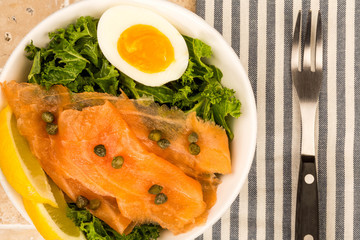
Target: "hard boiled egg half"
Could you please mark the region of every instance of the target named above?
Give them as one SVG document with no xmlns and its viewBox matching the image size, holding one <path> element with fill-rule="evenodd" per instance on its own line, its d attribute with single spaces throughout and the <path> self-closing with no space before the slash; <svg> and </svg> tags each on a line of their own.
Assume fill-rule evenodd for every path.
<svg viewBox="0 0 360 240">
<path fill-rule="evenodd" d="M 106 10 L 101 17 L 98 24 L 97 35 L 100 48 L 104 55 L 109 61 L 113 65 L 122 72 L 136 81 L 149 86 L 160 86 L 170 81 L 179 79 L 187 68 L 189 56 L 187 46 L 184 39 L 174 26 L 169 23 L 165 18 L 147 9 L 139 7 L 124 5 L 119 5 Z"/>
</svg>

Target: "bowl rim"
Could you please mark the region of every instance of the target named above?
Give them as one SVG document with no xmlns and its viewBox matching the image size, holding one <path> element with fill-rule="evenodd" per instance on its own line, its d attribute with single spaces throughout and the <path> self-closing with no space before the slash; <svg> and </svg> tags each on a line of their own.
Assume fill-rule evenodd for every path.
<svg viewBox="0 0 360 240">
<path fill-rule="evenodd" d="M 251 130 L 251 134 L 248 138 L 250 148 L 244 158 L 249 159 L 243 167 L 246 174 L 243 174 L 240 178 L 238 182 L 234 187 L 231 195 L 227 197 L 228 201 L 226 201 L 220 211 L 216 212 L 212 219 L 207 219 L 206 223 L 191 230 L 187 233 L 194 231 L 194 233 L 190 237 L 195 238 L 205 232 L 206 229 L 210 227 L 221 218 L 237 197 L 246 180 L 253 162 L 256 148 L 257 124 L 256 104 L 254 95 L 251 84 L 238 56 L 230 45 L 226 42 L 225 38 L 202 18 L 193 12 L 174 3 L 164 0 L 154 0 L 150 1 L 146 0 L 101 0 L 102 4 L 110 3 L 108 4 L 121 4 L 127 2 L 152 8 L 155 8 L 159 6 L 164 7 L 170 11 L 174 11 L 187 17 L 201 26 L 201 28 L 205 28 L 223 47 L 227 49 L 232 56 L 239 68 L 238 70 L 241 74 L 243 83 L 249 91 L 247 93 L 247 103 L 252 111 L 249 111 L 249 117 L 252 121 Z M 88 6 L 90 4 L 98 4 L 99 0 L 82 0 L 60 9 L 48 16 L 40 22 L 26 34 L 13 51 L 4 66 L 0 75 L 0 82 L 5 81 L 5 77 L 11 70 L 9 66 L 11 66 L 17 58 L 17 52 L 24 51 L 23 48 L 30 41 L 33 34 L 46 26 L 47 22 L 62 16 L 64 14 L 72 9 L 74 9 Z M 14 206 L 27 221 L 33 225 L 21 202 L 17 199 L 20 195 L 11 187 L 0 169 L 0 182 L 3 187 L 5 192 Z"/>
</svg>

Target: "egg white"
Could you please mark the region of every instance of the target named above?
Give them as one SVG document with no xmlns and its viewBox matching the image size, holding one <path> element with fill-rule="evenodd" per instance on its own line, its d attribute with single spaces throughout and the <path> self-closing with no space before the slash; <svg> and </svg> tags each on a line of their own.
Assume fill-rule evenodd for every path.
<svg viewBox="0 0 360 240">
<path fill-rule="evenodd" d="M 147 9 L 139 7 L 124 5 L 120 5 L 111 8 L 104 12 L 99 21 L 97 29 L 97 35 L 100 48 L 104 55 L 109 61 L 113 65 L 122 72 L 136 81 L 148 86 L 160 86 L 170 81 L 176 80 L 180 78 L 187 68 L 189 56 L 187 46 L 184 39 L 174 26 L 169 23 L 165 18 Z M 155 73 L 146 73 L 139 70 L 125 61 L 118 52 L 117 47 L 117 43 L 120 36 L 123 31 L 132 26 L 139 24 L 151 25 L 157 29 L 169 39 L 174 49 L 174 61 L 163 71 Z"/>
</svg>

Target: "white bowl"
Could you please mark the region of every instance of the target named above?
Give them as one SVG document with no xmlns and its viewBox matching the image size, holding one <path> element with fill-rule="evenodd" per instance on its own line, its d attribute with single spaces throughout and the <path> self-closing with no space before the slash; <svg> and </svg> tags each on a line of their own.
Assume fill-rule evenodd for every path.
<svg viewBox="0 0 360 240">
<path fill-rule="evenodd" d="M 32 39 L 37 46 L 44 46 L 49 42 L 48 33 L 62 27 L 66 27 L 69 23 L 73 23 L 78 17 L 87 15 L 99 18 L 104 11 L 110 7 L 120 4 L 129 4 L 148 8 L 156 12 L 164 17 L 170 22 L 183 34 L 200 39 L 212 47 L 213 55 L 209 62 L 220 68 L 223 73 L 223 85 L 236 90 L 236 95 L 242 103 L 241 116 L 231 122 L 232 128 L 235 136 L 230 147 L 231 151 L 233 172 L 222 177 L 222 182 L 219 187 L 217 192 L 218 200 L 214 206 L 210 211 L 206 224 L 197 227 L 186 233 L 174 236 L 171 232 L 167 231 L 162 232 L 160 239 L 177 240 L 183 240 L 196 238 L 217 221 L 225 212 L 230 206 L 237 196 L 247 177 L 253 158 L 255 149 L 257 128 L 256 109 L 253 92 L 245 71 L 240 62 L 238 57 L 232 49 L 218 32 L 210 26 L 201 18 L 192 12 L 170 2 L 161 0 L 89 0 L 76 3 L 58 11 L 48 17 L 27 34 L 14 51 L 4 67 L 0 77 L 0 82 L 13 80 L 22 81 L 26 81 L 28 73 L 30 69 L 31 63 L 25 56 L 24 48 Z M 12 202 L 22 215 L 30 222 L 32 222 L 24 209 L 20 195 L 10 186 L 1 171 L 0 178 L 2 186 Z M 5 102 L 0 91 L 0 109 L 5 106 Z"/>
</svg>

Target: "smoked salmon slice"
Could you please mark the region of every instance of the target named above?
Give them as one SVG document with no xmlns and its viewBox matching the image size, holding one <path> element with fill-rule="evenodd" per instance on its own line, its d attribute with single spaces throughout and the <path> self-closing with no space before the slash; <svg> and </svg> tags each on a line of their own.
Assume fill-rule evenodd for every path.
<svg viewBox="0 0 360 240">
<path fill-rule="evenodd" d="M 184 174 L 181 170 L 164 159 L 145 150 L 142 145 L 130 129 L 117 110 L 110 102 L 106 101 L 104 105 L 85 108 L 81 111 L 69 109 L 62 112 L 59 117 L 58 122 L 59 130 L 58 135 L 52 137 L 56 158 L 60 159 L 62 165 L 69 171 L 75 170 L 73 175 L 77 175 L 77 179 L 87 187 L 92 188 L 94 192 L 104 191 L 117 199 L 118 206 L 122 214 L 133 221 L 141 223 L 156 222 L 175 233 L 180 233 L 185 225 L 193 222 L 195 218 L 203 213 L 206 206 L 204 202 L 200 183 Z M 162 186 L 162 191 L 168 198 L 167 202 L 159 205 L 155 204 L 155 196 L 147 191 L 155 184 Z M 112 168 L 111 162 L 115 156 L 122 156 L 124 160 L 123 166 L 119 169 Z M 100 144 L 106 147 L 106 156 L 102 157 L 94 154 L 94 148 Z"/>
<path fill-rule="evenodd" d="M 231 172 L 231 165 L 228 139 L 224 130 L 213 123 L 200 120 L 195 114 L 185 114 L 178 110 L 158 105 L 148 99 L 130 100 L 125 96 L 117 97 L 102 93 L 70 93 L 64 86 L 54 86 L 48 91 L 37 85 L 12 82 L 2 84 L 6 98 L 16 117 L 20 133 L 26 137 L 45 171 L 54 181 L 74 202 L 79 194 L 89 199 L 99 199 L 102 207 L 91 212 L 121 233 L 127 232 L 137 223 L 155 222 L 177 234 L 184 232 L 205 221 L 209 210 L 216 201 L 216 189 L 220 181 L 215 173 L 227 174 Z M 59 129 L 58 134 L 50 137 L 45 130 L 45 124 L 41 119 L 41 114 L 46 111 L 54 113 Z M 170 142 L 170 146 L 165 149 L 160 148 L 157 143 L 148 138 L 150 130 L 159 129 Z M 162 191 L 167 197 L 167 202 L 158 205 L 154 203 L 155 195 L 147 193 L 153 184 L 162 185 Z M 197 155 L 190 155 L 188 135 L 194 131 L 199 135 L 197 143 L 202 151 Z M 124 163 L 121 169 L 115 169 L 110 165 L 114 156 L 123 156 Z M 106 156 L 100 157 L 94 153 L 94 147 L 101 144 L 106 148 Z"/>
<path fill-rule="evenodd" d="M 178 167 L 188 175 L 194 178 L 200 182 L 203 188 L 204 200 L 209 210 L 215 204 L 217 187 L 221 180 L 214 173 L 226 174 L 231 173 L 231 165 L 228 138 L 224 129 L 216 125 L 212 122 L 205 122 L 197 117 L 195 113 L 187 114 L 176 109 L 169 108 L 165 105 L 160 106 L 151 99 L 129 99 L 125 96 L 117 98 L 99 93 L 82 93 L 76 95 L 76 103 L 80 102 L 86 106 L 97 104 L 104 104 L 100 101 L 106 99 L 111 101 L 120 112 L 123 118 L 147 150 L 167 160 Z M 151 131 L 156 129 L 163 133 L 163 137 L 169 140 L 171 144 L 168 148 L 164 149 L 158 146 L 157 142 L 150 140 L 148 136 Z M 198 136 L 197 144 L 199 145 L 201 150 L 198 155 L 192 155 L 188 148 L 189 144 L 188 137 L 191 132 L 196 132 Z"/>
<path fill-rule="evenodd" d="M 186 115 L 181 111 L 167 108 L 165 105 L 160 107 L 149 100 L 130 100 L 126 98 L 122 98 L 117 101 L 116 106 L 122 115 L 136 135 L 148 149 L 182 168 L 187 174 L 195 176 L 207 173 L 217 173 L 226 174 L 231 173 L 231 165 L 228 139 L 224 129 L 216 125 L 212 122 L 205 122 L 197 117 L 195 112 Z M 159 130 L 164 134 L 164 138 L 168 139 L 171 143 L 169 147 L 165 149 L 160 148 L 156 143 L 148 138 L 150 131 L 155 129 Z M 198 137 L 197 143 L 200 147 L 201 151 L 198 155 L 192 155 L 189 151 L 189 145 L 188 136 L 193 132 L 197 133 Z"/>
</svg>

